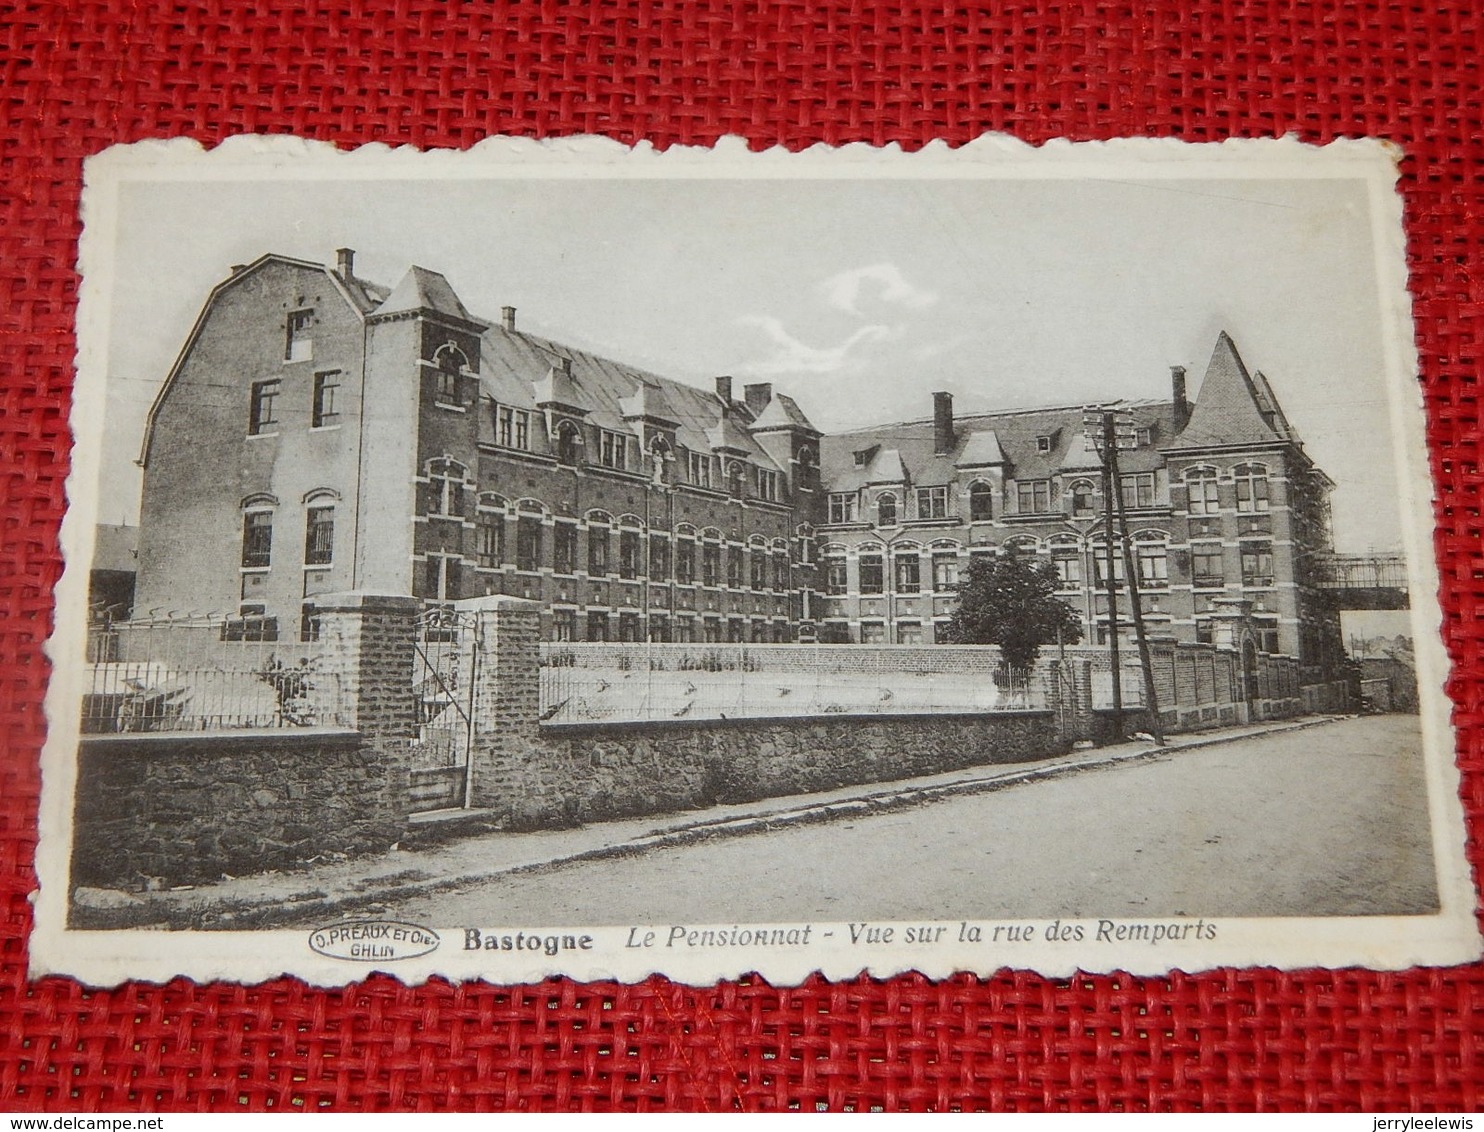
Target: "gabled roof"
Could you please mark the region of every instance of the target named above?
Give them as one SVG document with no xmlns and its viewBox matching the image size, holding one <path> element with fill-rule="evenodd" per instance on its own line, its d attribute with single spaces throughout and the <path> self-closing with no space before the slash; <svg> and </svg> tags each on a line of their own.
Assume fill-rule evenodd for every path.
<svg viewBox="0 0 1484 1132">
<path fill-rule="evenodd" d="M 1207 448 L 1298 441 L 1282 412 L 1265 378 L 1249 374 L 1230 336 L 1224 330 L 1218 338 L 1188 422 L 1171 448 L 1178 449 Z"/>
<path fill-rule="evenodd" d="M 374 313 L 379 316 L 404 313 L 427 312 L 442 314 L 466 323 L 483 325 L 470 314 L 445 278 L 439 273 L 414 265 L 406 273 L 384 302 L 377 307 Z"/>
</svg>

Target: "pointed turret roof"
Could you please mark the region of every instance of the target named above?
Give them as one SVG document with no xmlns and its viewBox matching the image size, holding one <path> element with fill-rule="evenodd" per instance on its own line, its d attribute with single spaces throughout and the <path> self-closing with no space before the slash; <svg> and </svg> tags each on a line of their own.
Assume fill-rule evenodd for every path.
<svg viewBox="0 0 1484 1132">
<path fill-rule="evenodd" d="M 374 313 L 380 315 L 422 312 L 432 312 L 446 315 L 464 322 L 484 328 L 485 324 L 475 319 L 465 307 L 444 276 L 431 270 L 414 265 L 406 273 L 390 294 Z"/>
<path fill-rule="evenodd" d="M 1218 339 L 1188 422 L 1172 447 L 1178 449 L 1239 446 L 1298 440 L 1283 415 L 1265 378 L 1249 374 L 1230 336 L 1223 330 Z"/>
</svg>

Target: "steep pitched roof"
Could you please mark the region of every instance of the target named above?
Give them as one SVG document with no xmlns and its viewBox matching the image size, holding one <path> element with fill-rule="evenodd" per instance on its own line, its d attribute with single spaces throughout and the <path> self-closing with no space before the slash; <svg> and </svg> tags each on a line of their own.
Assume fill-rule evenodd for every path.
<svg viewBox="0 0 1484 1132">
<path fill-rule="evenodd" d="M 957 443 L 952 452 L 941 454 L 934 452 L 934 423 L 930 418 L 824 436 L 821 441 L 821 476 L 828 490 L 849 491 L 875 481 L 868 467 L 856 467 L 854 452 L 876 445 L 897 452 L 906 482 L 914 486 L 935 486 L 955 482 L 959 470 L 989 463 L 981 458 L 987 444 L 984 434 L 991 434 L 1010 475 L 1018 479 L 1046 479 L 1058 472 L 1082 467 L 1084 405 L 961 416 L 955 422 Z M 1155 437 L 1171 435 L 1176 413 L 1172 402 L 1133 400 L 1110 404 L 1133 418 L 1136 427 L 1150 429 Z M 1119 454 L 1122 472 L 1152 471 L 1162 463 L 1156 443 Z M 1040 451 L 1041 437 L 1050 438 L 1051 451 Z M 1089 469 L 1098 467 L 1094 457 Z"/>
<path fill-rule="evenodd" d="M 751 452 L 755 446 L 745 429 L 733 418 L 732 411 L 724 409 L 717 423 L 706 432 L 711 449 L 719 451 L 733 451 L 745 453 Z"/>
<path fill-rule="evenodd" d="M 549 366 L 545 375 L 533 383 L 532 393 L 537 406 L 555 405 L 585 413 L 592 408 L 592 402 L 571 370 L 570 359 L 560 359 Z"/>
<path fill-rule="evenodd" d="M 1172 446 L 1176 449 L 1234 446 L 1298 440 L 1282 413 L 1265 378 L 1249 374 L 1230 336 L 1224 330 L 1218 338 L 1188 422 Z"/>
<path fill-rule="evenodd" d="M 429 311 L 444 314 L 468 323 L 479 322 L 468 311 L 445 278 L 439 273 L 414 265 L 406 273 L 390 294 L 374 313 L 380 315 Z"/>
<path fill-rule="evenodd" d="M 620 410 L 626 420 L 642 419 L 673 424 L 678 424 L 661 388 L 657 385 L 641 380 L 632 396 L 619 398 Z"/>
<path fill-rule="evenodd" d="M 782 428 L 801 429 L 816 433 L 817 431 L 793 399 L 786 395 L 775 393 L 752 424 L 752 431 L 756 432 Z"/>
</svg>

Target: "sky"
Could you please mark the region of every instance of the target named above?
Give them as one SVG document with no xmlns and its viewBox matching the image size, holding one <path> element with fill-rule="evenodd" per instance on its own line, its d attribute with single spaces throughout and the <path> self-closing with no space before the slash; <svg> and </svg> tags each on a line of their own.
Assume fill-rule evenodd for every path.
<svg viewBox="0 0 1484 1132">
<path fill-rule="evenodd" d="M 1366 184 L 1354 180 L 938 179 L 528 179 L 495 174 L 464 179 L 129 181 L 120 186 L 108 347 L 109 405 L 100 522 L 128 522 L 137 516 L 139 442 L 146 412 L 213 285 L 268 251 L 328 263 L 342 245 L 357 249 L 356 274 L 391 286 L 414 263 L 443 273 L 471 311 L 491 319 L 511 304 L 522 328 L 707 388 L 716 374 L 775 383 L 826 432 L 930 416 L 932 391 L 951 391 L 959 412 L 1169 396 L 1169 366 L 1187 366 L 1194 394 L 1220 330 L 1230 332 L 1249 368 L 1263 370 L 1314 459 L 1339 484 L 1333 497 L 1337 543 L 1352 551 L 1397 545 L 1400 525 L 1393 465 L 1385 450 L 1389 416 Z"/>
</svg>

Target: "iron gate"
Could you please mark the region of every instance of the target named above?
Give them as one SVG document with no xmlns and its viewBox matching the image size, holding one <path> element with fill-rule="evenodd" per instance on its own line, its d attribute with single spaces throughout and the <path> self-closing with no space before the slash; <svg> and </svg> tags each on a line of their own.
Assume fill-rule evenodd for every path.
<svg viewBox="0 0 1484 1132">
<path fill-rule="evenodd" d="M 471 759 L 478 652 L 479 615 L 442 606 L 431 608 L 418 619 L 414 650 L 412 682 L 418 732 L 411 745 L 410 811 L 415 813 L 464 808 L 469 806 Z"/>
</svg>

